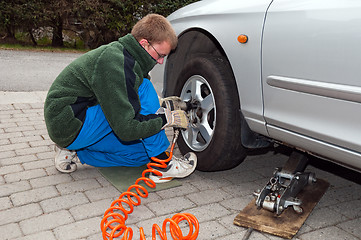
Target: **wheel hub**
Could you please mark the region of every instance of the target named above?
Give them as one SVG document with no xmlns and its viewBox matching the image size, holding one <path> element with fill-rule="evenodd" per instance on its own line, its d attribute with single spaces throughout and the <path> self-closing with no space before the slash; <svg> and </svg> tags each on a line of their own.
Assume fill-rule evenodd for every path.
<svg viewBox="0 0 361 240">
<path fill-rule="evenodd" d="M 197 126 L 197 123 L 200 123 L 202 119 L 203 114 L 202 111 L 201 106 L 199 101 L 195 100 L 191 100 L 190 104 L 191 108 L 188 113 L 189 113 L 190 124 L 193 126 Z"/>
</svg>

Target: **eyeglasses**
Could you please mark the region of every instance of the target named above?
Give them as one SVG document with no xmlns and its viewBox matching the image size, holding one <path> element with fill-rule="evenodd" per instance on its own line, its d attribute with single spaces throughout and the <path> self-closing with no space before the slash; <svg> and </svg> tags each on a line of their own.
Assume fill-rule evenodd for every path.
<svg viewBox="0 0 361 240">
<path fill-rule="evenodd" d="M 157 54 L 158 55 L 158 59 L 157 60 L 161 59 L 166 57 L 168 55 L 161 54 L 155 49 L 149 41 L 148 42 L 149 44 Z"/>
</svg>

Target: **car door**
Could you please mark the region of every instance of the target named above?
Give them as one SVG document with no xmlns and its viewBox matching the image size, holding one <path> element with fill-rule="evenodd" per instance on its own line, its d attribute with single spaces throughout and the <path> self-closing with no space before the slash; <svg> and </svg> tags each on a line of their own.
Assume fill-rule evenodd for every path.
<svg viewBox="0 0 361 240">
<path fill-rule="evenodd" d="M 284 141 L 289 138 L 293 144 L 324 155 L 333 157 L 336 148 L 354 154 L 359 154 L 361 150 L 361 26 L 361 1 L 353 0 L 274 0 L 268 11 L 264 27 L 262 51 L 262 80 L 264 95 L 264 114 L 270 136 Z M 318 142 L 320 147 L 316 147 L 310 142 Z M 358 160 L 354 159 L 352 165 Z"/>
</svg>

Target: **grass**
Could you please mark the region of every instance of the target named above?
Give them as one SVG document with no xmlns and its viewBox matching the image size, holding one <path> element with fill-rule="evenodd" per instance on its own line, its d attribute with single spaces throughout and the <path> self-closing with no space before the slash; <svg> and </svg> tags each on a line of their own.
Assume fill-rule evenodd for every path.
<svg viewBox="0 0 361 240">
<path fill-rule="evenodd" d="M 85 52 L 90 51 L 87 49 L 78 49 L 66 47 L 60 47 L 44 46 L 40 45 L 40 46 L 25 45 L 18 43 L 0 43 L 0 49 L 3 50 L 15 50 L 34 51 L 40 51 L 59 52 Z"/>
<path fill-rule="evenodd" d="M 1 44 L 0 42 L 0 49 L 3 50 L 15 50 L 34 51 L 40 51 L 59 52 L 85 52 L 89 51 L 87 49 L 83 49 L 67 48 L 66 47 L 60 48 L 48 46 L 26 46 L 19 44 Z"/>
<path fill-rule="evenodd" d="M 39 39 L 37 42 L 38 46 L 35 46 L 25 38 L 21 36 L 18 35 L 16 39 L 17 40 L 11 39 L 12 40 L 6 39 L 0 39 L 0 50 L 17 50 L 34 51 L 38 51 L 61 52 L 79 52 L 81 53 L 89 51 L 89 49 L 85 49 L 84 44 L 83 42 L 78 40 L 76 43 L 76 48 L 74 48 L 74 44 L 68 43 L 69 42 L 64 42 L 64 47 L 52 47 L 51 44 L 51 40 L 50 40 L 46 38 Z"/>
</svg>

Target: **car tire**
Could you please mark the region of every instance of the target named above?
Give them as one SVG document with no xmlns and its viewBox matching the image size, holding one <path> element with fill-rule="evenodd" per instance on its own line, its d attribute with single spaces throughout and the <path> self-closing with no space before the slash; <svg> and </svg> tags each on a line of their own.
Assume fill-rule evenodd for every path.
<svg viewBox="0 0 361 240">
<path fill-rule="evenodd" d="M 188 108 L 187 112 L 190 119 L 190 125 L 187 130 L 182 131 L 179 138 L 178 143 L 179 148 L 182 154 L 192 151 L 196 153 L 198 160 L 197 169 L 201 171 L 218 171 L 230 169 L 236 167 L 243 161 L 246 156 L 246 150 L 241 143 L 241 120 L 240 105 L 236 83 L 229 64 L 227 60 L 222 57 L 216 57 L 209 55 L 201 55 L 191 59 L 183 68 L 178 77 L 174 94 L 180 96 L 184 101 L 188 102 Z"/>
</svg>

